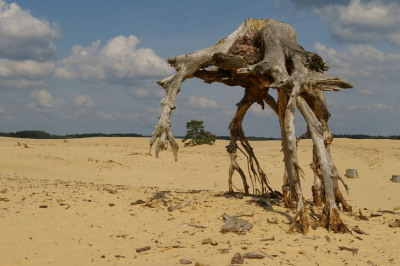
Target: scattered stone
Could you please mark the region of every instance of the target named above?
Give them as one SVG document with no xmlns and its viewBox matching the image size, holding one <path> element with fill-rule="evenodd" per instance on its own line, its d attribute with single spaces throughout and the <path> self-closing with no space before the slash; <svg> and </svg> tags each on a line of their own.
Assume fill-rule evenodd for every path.
<svg viewBox="0 0 400 266">
<path fill-rule="evenodd" d="M 7 202 L 10 200 L 7 198 L 1 198 L 0 196 L 0 202 L 3 201 L 3 202 Z"/>
<path fill-rule="evenodd" d="M 118 192 L 119 191 L 108 188 L 104 188 L 104 190 L 111 194 L 117 194 Z"/>
<path fill-rule="evenodd" d="M 184 259 L 181 259 L 180 262 L 180 264 L 186 264 L 184 265 L 188 264 L 192 264 L 192 261 Z"/>
<path fill-rule="evenodd" d="M 318 226 L 316 223 L 313 223 L 311 226 L 312 229 L 315 230 L 319 227 Z"/>
<path fill-rule="evenodd" d="M 369 260 L 368 262 L 367 260 L 367 264 L 371 266 L 376 266 L 378 265 L 373 262 Z"/>
<path fill-rule="evenodd" d="M 136 205 L 145 203 L 146 202 L 140 199 L 136 201 L 131 203 L 130 205 Z"/>
<path fill-rule="evenodd" d="M 5 189 L 1 190 L 2 195 L 3 194 L 5 194 L 9 191 L 6 189 Z"/>
<path fill-rule="evenodd" d="M 342 250 L 349 251 L 353 253 L 353 255 L 357 254 L 359 250 L 358 248 L 350 248 L 342 246 L 339 246 L 339 249 Z"/>
<path fill-rule="evenodd" d="M 225 213 L 222 217 L 226 220 L 225 224 L 222 227 L 220 231 L 221 231 L 221 233 L 233 232 L 236 233 L 244 233 L 244 234 L 252 228 L 252 225 L 248 222 L 242 219 L 236 217 L 232 217 L 226 214 Z"/>
<path fill-rule="evenodd" d="M 207 239 L 203 239 L 202 242 L 203 246 L 205 244 L 211 244 L 212 240 L 211 238 L 205 238 Z"/>
<path fill-rule="evenodd" d="M 346 169 L 346 174 L 344 175 L 348 178 L 358 178 L 358 173 L 356 169 Z"/>
<path fill-rule="evenodd" d="M 396 219 L 396 220 L 390 223 L 389 226 L 389 227 L 393 228 L 398 227 L 400 227 L 400 220 L 398 219 Z"/>
<path fill-rule="evenodd" d="M 39 208 L 48 208 L 48 206 L 46 205 L 40 205 Z"/>
<path fill-rule="evenodd" d="M 222 253 L 228 253 L 230 249 L 231 250 L 233 249 L 230 247 L 222 247 L 224 248 L 219 248 L 218 251 Z"/>
<path fill-rule="evenodd" d="M 357 226 L 353 226 L 355 227 L 352 227 L 352 230 L 357 233 L 360 234 L 362 234 L 369 235 L 366 233 Z"/>
<path fill-rule="evenodd" d="M 240 213 L 233 216 L 236 217 L 243 217 L 244 216 L 249 217 L 253 217 L 254 215 L 254 213 Z"/>
<path fill-rule="evenodd" d="M 172 212 L 172 211 L 181 209 L 185 207 L 190 205 L 191 203 L 191 201 L 184 201 L 186 202 L 176 204 L 175 206 L 170 206 L 168 207 L 168 211 Z"/>
<path fill-rule="evenodd" d="M 395 182 L 400 183 L 400 175 L 392 175 L 391 181 Z"/>
<path fill-rule="evenodd" d="M 378 212 L 383 213 L 387 213 L 395 215 L 400 214 L 400 212 L 398 212 L 387 210 L 378 210 Z"/>
<path fill-rule="evenodd" d="M 275 236 L 272 236 L 274 237 L 263 239 L 259 240 L 261 241 L 275 241 Z"/>
<path fill-rule="evenodd" d="M 313 236 L 303 235 L 302 239 L 303 238 L 306 239 L 310 239 L 315 240 L 321 237 L 317 236 Z"/>
<path fill-rule="evenodd" d="M 213 240 L 210 244 L 214 246 L 217 246 L 218 244 L 218 242 L 214 241 Z"/>
<path fill-rule="evenodd" d="M 260 198 L 256 199 L 252 199 L 245 202 L 251 203 L 255 203 L 261 206 L 272 206 L 270 201 L 267 199 L 263 198 Z"/>
<path fill-rule="evenodd" d="M 208 264 L 204 264 L 199 262 L 195 262 L 195 266 L 211 266 Z"/>
<path fill-rule="evenodd" d="M 188 225 L 196 228 L 200 228 L 203 229 L 208 227 L 202 225 L 191 223 L 188 224 Z"/>
<path fill-rule="evenodd" d="M 106 256 L 104 255 L 102 255 L 101 258 L 106 258 Z"/>
<path fill-rule="evenodd" d="M 115 255 L 116 258 L 125 258 L 125 256 L 121 255 Z"/>
<path fill-rule="evenodd" d="M 246 253 L 242 256 L 247 259 L 262 259 L 266 256 L 263 255 L 249 252 Z"/>
<path fill-rule="evenodd" d="M 121 235 L 116 235 L 116 237 L 119 237 L 125 239 L 128 237 L 128 234 L 119 234 Z"/>
<path fill-rule="evenodd" d="M 359 218 L 362 220 L 369 221 L 368 217 L 364 216 L 360 208 L 359 210 Z"/>
<path fill-rule="evenodd" d="M 326 239 L 329 244 L 331 241 L 330 237 L 327 235 L 326 234 L 325 239 Z"/>
<path fill-rule="evenodd" d="M 236 253 L 231 260 L 231 264 L 243 264 L 244 262 L 244 258 L 240 253 Z"/>
<path fill-rule="evenodd" d="M 113 203 L 109 203 L 110 208 L 111 207 L 114 207 L 116 205 Z"/>
<path fill-rule="evenodd" d="M 136 248 L 136 252 L 139 253 L 150 250 L 152 248 L 150 246 L 146 246 L 141 248 Z"/>
<path fill-rule="evenodd" d="M 277 218 L 274 218 L 270 220 L 267 218 L 267 222 L 270 224 L 278 224 L 278 222 Z"/>
</svg>

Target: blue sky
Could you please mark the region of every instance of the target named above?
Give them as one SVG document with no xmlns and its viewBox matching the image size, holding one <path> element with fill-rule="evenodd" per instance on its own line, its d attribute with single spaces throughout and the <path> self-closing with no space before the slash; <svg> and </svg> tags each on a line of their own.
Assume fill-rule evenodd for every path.
<svg viewBox="0 0 400 266">
<path fill-rule="evenodd" d="M 319 53 L 332 68 L 329 72 L 349 81 L 355 86 L 352 90 L 326 93 L 331 117 L 330 126 L 333 133 L 384 135 L 400 134 L 400 77 L 400 5 L 399 1 L 377 0 L 328 1 L 314 0 L 241 1 L 237 0 L 207 1 L 181 0 L 162 1 L 42 0 L 35 1 L 25 0 L 18 1 L 0 0 L 0 131 L 5 132 L 34 129 L 56 134 L 87 133 L 99 132 L 108 133 L 137 133 L 150 136 L 160 111 L 160 101 L 165 93 L 155 82 L 174 73 L 165 60 L 169 57 L 191 52 L 208 46 L 233 32 L 246 17 L 273 18 L 293 25 L 297 29 L 299 42 L 305 49 Z M 235 112 L 235 105 L 243 95 L 243 87 L 228 87 L 218 84 L 205 84 L 200 80 L 192 79 L 184 82 L 177 100 L 177 110 L 172 113 L 173 132 L 177 135 L 184 135 L 186 122 L 192 119 L 204 120 L 206 129 L 218 135 L 229 135 L 228 126 Z M 244 129 L 247 135 L 271 137 L 279 137 L 280 131 L 278 121 L 274 113 L 254 105 L 245 118 Z M 304 133 L 306 125 L 298 115 L 298 134 Z"/>
</svg>

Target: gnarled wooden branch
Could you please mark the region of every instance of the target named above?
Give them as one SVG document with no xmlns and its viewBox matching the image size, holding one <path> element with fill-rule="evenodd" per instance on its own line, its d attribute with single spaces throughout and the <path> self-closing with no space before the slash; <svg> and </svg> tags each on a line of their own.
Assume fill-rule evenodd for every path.
<svg viewBox="0 0 400 266">
<path fill-rule="evenodd" d="M 293 207 L 293 200 L 297 201 L 296 215 L 299 219 L 302 233 L 307 232 L 308 228 L 305 204 L 300 183 L 301 170 L 298 164 L 295 125 L 295 111 L 297 107 L 306 120 L 314 148 L 313 168 L 318 186 L 323 187 L 321 195 L 325 204 L 321 224 L 334 231 L 346 231 L 346 227 L 340 219 L 338 206 L 340 202 L 345 210 L 352 210 L 345 201 L 338 187 L 338 180 L 342 180 L 335 166 L 329 149 L 332 138 L 328 125 L 329 114 L 322 91 L 336 91 L 342 88 L 352 88 L 351 84 L 337 77 L 324 74 L 328 67 L 326 63 L 318 54 L 307 51 L 298 44 L 296 32 L 292 26 L 270 19 L 246 19 L 235 32 L 213 45 L 190 54 L 183 55 L 167 60 L 178 72 L 158 82 L 166 91 L 166 97 L 161 101 L 162 111 L 150 142 L 150 150 L 155 141 L 159 138 L 156 150 L 156 157 L 160 150 L 166 149 L 169 142 L 177 160 L 178 146 L 173 136 L 170 123 L 171 112 L 176 108 L 175 101 L 182 82 L 188 78 L 197 77 L 208 83 L 217 82 L 232 86 L 241 86 L 245 88 L 245 96 L 238 104 L 237 112 L 230 125 L 231 141 L 227 148 L 231 158 L 229 177 L 229 190 L 233 192 L 232 177 L 234 170 L 238 171 L 242 178 L 245 192 L 248 193 L 249 186 L 244 173 L 236 161 L 236 153 L 239 148 L 236 143 L 238 137 L 243 147 L 242 152 L 247 156 L 250 179 L 253 184 L 258 182 L 262 188 L 267 185 L 266 176 L 261 168 L 250 144 L 244 135 L 242 121 L 251 104 L 258 103 L 264 108 L 264 102 L 268 104 L 279 117 L 285 166 L 284 194 L 286 206 Z M 276 101 L 268 92 L 268 88 L 278 89 L 278 98 Z M 294 229 L 296 218 L 290 227 Z"/>
</svg>

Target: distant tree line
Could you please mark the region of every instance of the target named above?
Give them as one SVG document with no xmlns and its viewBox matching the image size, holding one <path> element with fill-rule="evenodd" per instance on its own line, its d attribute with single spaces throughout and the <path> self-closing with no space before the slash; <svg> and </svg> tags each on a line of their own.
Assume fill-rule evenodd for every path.
<svg viewBox="0 0 400 266">
<path fill-rule="evenodd" d="M 0 132 L 0 136 L 9 137 L 21 138 L 44 139 L 66 139 L 79 138 L 102 137 L 143 137 L 142 135 L 134 133 L 123 134 L 121 133 L 106 134 L 102 133 L 93 133 L 77 134 L 57 135 L 53 135 L 44 131 L 32 130 L 27 130 L 25 131 L 19 131 L 15 132 L 5 133 Z"/>
<path fill-rule="evenodd" d="M 391 139 L 400 140 L 400 135 L 380 136 L 382 135 L 374 136 L 362 134 L 333 134 L 334 136 L 334 138 L 341 138 L 358 139 Z"/>
<path fill-rule="evenodd" d="M 257 141 L 274 140 L 280 140 L 280 138 L 261 137 L 249 136 L 248 138 L 246 135 L 247 140 L 253 141 Z M 217 136 L 216 139 L 221 140 L 230 140 L 230 136 Z"/>
<path fill-rule="evenodd" d="M 75 134 L 59 135 L 55 135 L 48 133 L 44 131 L 34 130 L 24 130 L 26 131 L 21 131 L 6 133 L 0 132 L 0 136 L 9 137 L 21 138 L 44 139 L 66 139 L 79 138 L 102 137 L 146 137 L 146 136 L 134 133 L 126 133 L 128 134 L 120 133 L 107 134 L 101 133 L 95 133 Z M 400 135 L 380 136 L 382 135 L 374 136 L 363 134 L 334 134 L 334 138 L 364 139 L 387 139 L 400 140 Z M 253 141 L 276 140 L 280 140 L 280 138 L 276 138 L 260 137 L 251 136 L 246 139 Z M 216 139 L 221 140 L 230 140 L 230 136 L 216 136 Z"/>
</svg>

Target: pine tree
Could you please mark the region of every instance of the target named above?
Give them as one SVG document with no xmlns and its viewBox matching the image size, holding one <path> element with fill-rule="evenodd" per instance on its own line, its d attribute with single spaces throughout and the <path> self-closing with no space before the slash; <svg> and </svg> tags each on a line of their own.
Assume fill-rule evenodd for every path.
<svg viewBox="0 0 400 266">
<path fill-rule="evenodd" d="M 206 131 L 205 132 L 203 122 L 205 121 L 192 120 L 188 122 L 187 122 L 186 126 L 187 130 L 186 134 L 182 141 L 183 142 L 184 142 L 189 139 L 191 140 L 183 145 L 186 146 L 184 147 L 189 146 L 201 145 L 206 144 L 213 145 L 216 139 L 216 136 L 208 131 Z"/>
</svg>

